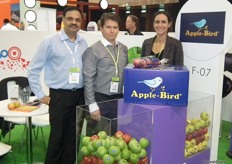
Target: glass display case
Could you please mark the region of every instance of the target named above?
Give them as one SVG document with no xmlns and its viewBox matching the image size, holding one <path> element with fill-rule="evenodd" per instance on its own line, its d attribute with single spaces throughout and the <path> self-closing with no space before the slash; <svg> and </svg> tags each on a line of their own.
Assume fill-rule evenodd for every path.
<svg viewBox="0 0 232 164">
<path fill-rule="evenodd" d="M 206 159 L 210 159 L 210 155 L 212 128 L 213 113 L 214 105 L 214 96 L 209 94 L 198 92 L 191 91 L 189 95 L 189 100 L 187 112 L 186 129 L 185 150 L 185 161 L 189 164 L 194 164 L 201 161 Z"/>
<path fill-rule="evenodd" d="M 108 115 L 102 116 L 100 121 L 92 120 L 87 106 L 81 106 L 77 107 L 77 133 L 80 134 L 80 141 L 78 155 L 78 163 L 84 163 L 84 160 L 90 160 L 103 162 L 105 160 L 109 160 L 113 158 L 114 162 L 118 163 L 121 158 L 131 162 L 140 161 L 144 161 L 150 164 L 159 163 L 159 164 L 174 163 L 181 163 L 196 164 L 203 160 L 210 158 L 211 132 L 212 127 L 211 122 L 213 114 L 213 108 L 214 96 L 202 93 L 189 91 L 189 97 L 188 106 L 147 105 L 141 104 L 125 103 L 123 99 L 109 101 L 98 103 L 99 107 L 104 114 L 107 109 L 112 114 Z M 109 150 L 111 146 L 118 146 L 120 153 L 114 154 Z M 130 145 L 131 140 L 135 140 L 136 144 L 139 148 L 134 150 Z M 122 155 L 123 149 L 129 149 L 130 151 L 129 156 Z M 187 153 L 191 150 L 191 154 L 186 154 L 186 142 L 191 144 Z M 191 131 L 186 130 L 191 123 L 195 130 L 190 128 Z M 117 142 L 123 140 L 124 146 L 121 145 Z M 199 145 L 197 152 L 193 149 Z M 114 147 L 113 151 L 117 152 L 118 148 Z M 142 153 L 141 149 L 144 149 L 146 154 Z M 102 140 L 99 142 L 94 140 Z"/>
<path fill-rule="evenodd" d="M 144 109 L 142 107 L 135 104 L 124 104 L 122 99 L 118 100 L 114 100 L 98 103 L 102 115 L 100 121 L 96 121 L 91 118 L 89 111 L 87 106 L 81 106 L 77 107 L 77 134 L 80 134 L 80 142 L 78 154 L 78 163 L 84 163 L 84 161 L 92 160 L 95 161 L 105 161 L 105 163 L 112 161 L 117 162 L 125 160 L 132 162 L 144 161 L 144 162 L 148 161 L 151 156 L 151 148 L 152 132 L 151 130 L 153 125 L 152 120 L 152 110 Z M 110 110 L 110 114 L 106 112 Z M 126 149 L 130 151 L 126 151 Z"/>
</svg>

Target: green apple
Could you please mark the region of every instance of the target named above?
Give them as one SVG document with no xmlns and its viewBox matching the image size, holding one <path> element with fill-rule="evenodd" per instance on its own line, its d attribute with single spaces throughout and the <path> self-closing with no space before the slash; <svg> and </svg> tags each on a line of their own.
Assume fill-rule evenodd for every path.
<svg viewBox="0 0 232 164">
<path fill-rule="evenodd" d="M 200 116 L 202 120 L 208 120 L 209 118 L 209 114 L 206 112 L 202 112 L 200 115 Z"/>
<path fill-rule="evenodd" d="M 198 149 L 199 152 L 203 150 L 203 148 L 202 143 L 200 143 L 197 145 Z"/>
<path fill-rule="evenodd" d="M 100 139 L 106 139 L 107 137 L 107 133 L 105 131 L 102 131 L 98 132 L 97 136 L 98 135 Z"/>
<path fill-rule="evenodd" d="M 185 155 L 184 153 L 185 158 L 188 157 L 189 154 L 187 149 L 185 149 Z"/>
<path fill-rule="evenodd" d="M 194 126 L 192 124 L 188 124 L 186 127 L 186 134 L 189 134 L 193 132 L 194 130 Z"/>
<path fill-rule="evenodd" d="M 101 158 L 103 158 L 104 155 L 107 154 L 107 150 L 104 146 L 100 146 L 97 150 L 97 155 Z"/>
<path fill-rule="evenodd" d="M 193 150 L 191 146 L 188 150 L 188 153 L 190 157 L 193 153 Z"/>
<path fill-rule="evenodd" d="M 147 156 L 147 151 L 146 150 L 142 148 L 140 153 L 138 154 L 139 158 L 143 158 Z"/>
<path fill-rule="evenodd" d="M 208 142 L 210 137 L 208 131 L 206 134 L 204 134 L 206 142 L 207 140 Z"/>
<path fill-rule="evenodd" d="M 208 142 L 206 140 L 202 142 L 202 146 L 203 150 L 207 148 L 208 144 Z"/>
<path fill-rule="evenodd" d="M 137 154 L 140 153 L 142 148 L 141 147 L 139 143 L 132 143 L 134 144 L 129 145 L 129 147 L 132 152 Z"/>
<path fill-rule="evenodd" d="M 193 152 L 195 155 L 198 151 L 198 146 L 196 144 L 193 148 Z"/>
<path fill-rule="evenodd" d="M 210 126 L 211 122 L 209 119 L 205 121 L 205 126 L 208 127 Z"/>
<path fill-rule="evenodd" d="M 192 145 L 190 141 L 186 140 L 185 143 L 185 148 L 187 149 L 191 147 Z"/>
<path fill-rule="evenodd" d="M 93 140 L 92 143 L 93 148 L 96 150 L 101 146 L 103 146 L 103 144 L 101 140 L 99 139 L 95 140 Z"/>
<path fill-rule="evenodd" d="M 115 141 L 115 145 L 119 147 L 121 150 L 124 149 L 126 144 L 124 140 L 120 139 L 116 139 Z"/>
<path fill-rule="evenodd" d="M 104 145 L 108 150 L 110 147 L 115 145 L 115 138 L 109 137 L 108 136 L 105 140 Z"/>
<path fill-rule="evenodd" d="M 80 151 L 83 156 L 87 156 L 90 155 L 90 151 L 88 150 L 87 146 L 83 146 Z"/>
<path fill-rule="evenodd" d="M 132 144 L 137 143 L 139 142 L 135 139 L 131 139 L 128 145 L 130 147 Z"/>
<path fill-rule="evenodd" d="M 118 162 L 118 164 L 128 164 L 127 160 L 123 159 L 120 159 Z"/>
<path fill-rule="evenodd" d="M 131 153 L 129 159 L 130 162 L 134 164 L 137 164 L 139 160 L 139 156 L 137 154 L 133 153 Z"/>
<path fill-rule="evenodd" d="M 90 137 L 89 136 L 85 136 L 85 138 L 84 136 L 81 142 L 83 146 L 87 146 L 90 141 Z"/>
<path fill-rule="evenodd" d="M 103 160 L 104 164 L 113 164 L 115 160 L 114 161 L 114 157 L 109 154 L 105 154 L 103 157 Z"/>
<path fill-rule="evenodd" d="M 88 143 L 87 146 L 88 150 L 91 152 L 95 151 L 94 147 L 92 145 L 92 141 Z"/>
<path fill-rule="evenodd" d="M 129 149 L 123 149 L 121 153 L 121 158 L 126 160 L 129 159 L 131 153 Z"/>
<path fill-rule="evenodd" d="M 148 147 L 149 143 L 149 140 L 145 138 L 141 138 L 139 142 L 139 144 L 140 144 L 143 149 L 144 147 L 144 149 Z"/>
<path fill-rule="evenodd" d="M 93 151 L 95 152 L 91 152 L 92 157 L 93 156 L 97 156 L 96 157 L 98 156 L 97 151 Z"/>
<path fill-rule="evenodd" d="M 136 138 L 131 138 L 131 140 L 138 142 Z"/>
<path fill-rule="evenodd" d="M 195 124 L 193 123 L 198 122 L 198 118 L 195 118 L 191 120 L 191 124 Z"/>
<path fill-rule="evenodd" d="M 121 154 L 119 153 L 118 155 L 114 157 L 115 161 L 119 161 L 121 158 Z"/>
<path fill-rule="evenodd" d="M 112 146 L 108 149 L 108 153 L 114 157 L 115 157 L 120 154 L 120 148 L 117 146 Z"/>
<path fill-rule="evenodd" d="M 199 122 L 201 126 L 201 128 L 204 128 L 206 123 L 205 120 L 200 119 Z"/>
<path fill-rule="evenodd" d="M 193 138 L 190 142 L 191 142 L 191 147 L 195 146 L 196 144 L 196 139 Z"/>
<path fill-rule="evenodd" d="M 199 130 L 201 128 L 201 124 L 199 122 L 195 122 L 193 125 L 195 130 Z"/>
</svg>

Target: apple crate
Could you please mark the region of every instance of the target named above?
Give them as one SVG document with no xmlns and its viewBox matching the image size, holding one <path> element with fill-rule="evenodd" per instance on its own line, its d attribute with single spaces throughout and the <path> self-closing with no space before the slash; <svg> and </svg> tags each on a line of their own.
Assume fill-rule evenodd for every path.
<svg viewBox="0 0 232 164">
<path fill-rule="evenodd" d="M 184 152 L 186 162 L 190 164 L 200 163 L 201 161 L 206 159 L 210 159 L 210 154 L 211 140 L 212 130 L 213 108 L 214 100 L 214 96 L 209 94 L 198 92 L 190 91 L 189 99 L 189 103 L 187 111 L 186 129 L 185 148 L 185 154 Z"/>
<path fill-rule="evenodd" d="M 84 163 L 84 161 L 96 161 L 94 163 L 101 162 L 108 159 L 109 160 L 113 157 L 114 161 L 119 163 L 120 159 L 124 159 L 128 161 L 135 162 L 139 160 L 140 162 L 147 163 L 149 162 L 151 157 L 151 153 L 152 127 L 152 110 L 141 110 L 141 107 L 132 104 L 126 107 L 122 104 L 123 100 L 121 99 L 119 100 L 114 100 L 98 103 L 101 113 L 105 113 L 105 110 L 110 110 L 113 115 L 109 114 L 101 117 L 101 121 L 96 121 L 91 119 L 89 111 L 87 106 L 81 106 L 77 107 L 77 134 L 80 134 L 80 145 L 78 145 L 79 150 L 78 153 L 78 163 Z M 112 156 L 104 156 L 109 153 Z M 124 149 L 128 149 L 131 151 L 128 152 Z M 119 111 L 114 113 L 113 111 Z"/>
</svg>

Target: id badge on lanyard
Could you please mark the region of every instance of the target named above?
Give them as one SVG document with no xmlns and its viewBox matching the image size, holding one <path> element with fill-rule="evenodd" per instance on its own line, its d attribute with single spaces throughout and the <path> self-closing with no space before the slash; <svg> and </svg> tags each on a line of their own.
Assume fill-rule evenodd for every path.
<svg viewBox="0 0 232 164">
<path fill-rule="evenodd" d="M 80 69 L 78 68 L 70 68 L 69 71 L 69 83 L 72 84 L 79 84 L 80 82 L 80 77 L 79 79 L 80 75 Z"/>
<path fill-rule="evenodd" d="M 76 67 L 75 66 L 75 59 L 74 55 L 76 54 L 77 50 L 77 44 L 75 47 L 74 53 L 72 52 L 66 41 L 64 41 L 64 43 L 67 48 L 72 56 L 73 63 L 74 67 L 69 68 L 69 83 L 72 84 L 79 84 L 80 82 L 80 69 Z"/>
<path fill-rule="evenodd" d="M 115 59 L 113 55 L 107 47 L 105 47 L 107 51 L 108 51 L 112 58 L 115 65 L 115 75 L 117 76 L 112 77 L 110 85 L 110 93 L 117 93 L 119 92 L 119 88 L 120 78 L 118 76 L 118 68 L 119 52 L 119 45 L 118 47 L 117 58 Z"/>
<path fill-rule="evenodd" d="M 119 87 L 119 81 L 120 81 L 119 77 L 112 77 L 110 88 L 110 93 L 118 93 Z"/>
</svg>

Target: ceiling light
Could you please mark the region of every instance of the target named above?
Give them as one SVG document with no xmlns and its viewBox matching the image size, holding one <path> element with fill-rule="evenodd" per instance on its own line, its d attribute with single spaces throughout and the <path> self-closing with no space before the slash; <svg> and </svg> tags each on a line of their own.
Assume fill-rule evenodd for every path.
<svg viewBox="0 0 232 164">
<path fill-rule="evenodd" d="M 36 1 L 34 0 L 24 0 L 24 3 L 26 7 L 31 8 L 35 7 L 36 3 Z"/>
<path fill-rule="evenodd" d="M 68 0 L 57 0 L 57 3 L 61 6 L 65 6 L 67 4 Z"/>
<path fill-rule="evenodd" d="M 107 9 L 109 4 L 107 0 L 100 0 L 100 5 L 101 9 L 105 9 L 103 10 Z"/>
<path fill-rule="evenodd" d="M 30 10 L 28 10 L 25 14 L 25 19 L 29 22 L 31 23 L 35 21 L 36 19 L 36 13 L 34 11 Z"/>
</svg>

